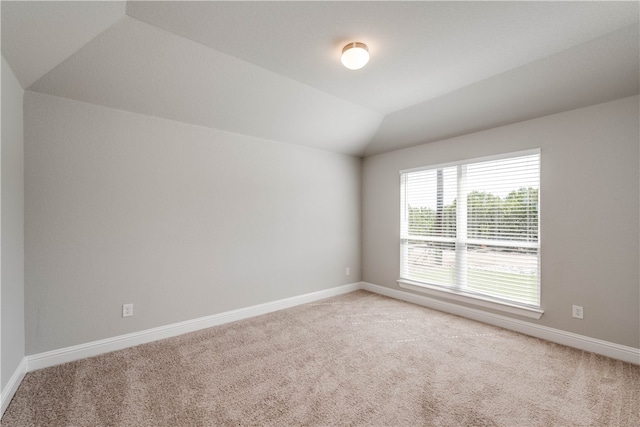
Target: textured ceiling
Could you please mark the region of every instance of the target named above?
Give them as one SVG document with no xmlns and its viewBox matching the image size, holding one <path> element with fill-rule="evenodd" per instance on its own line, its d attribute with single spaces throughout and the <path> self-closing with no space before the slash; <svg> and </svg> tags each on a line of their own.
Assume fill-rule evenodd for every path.
<svg viewBox="0 0 640 427">
<path fill-rule="evenodd" d="M 120 109 L 285 142 L 354 155 L 370 155 L 627 96 L 638 94 L 639 65 L 638 2 L 127 2 L 2 2 L 2 52 L 25 89 Z M 368 43 L 372 61 L 361 71 L 343 69 L 338 58 L 343 44 L 356 40 Z"/>
</svg>

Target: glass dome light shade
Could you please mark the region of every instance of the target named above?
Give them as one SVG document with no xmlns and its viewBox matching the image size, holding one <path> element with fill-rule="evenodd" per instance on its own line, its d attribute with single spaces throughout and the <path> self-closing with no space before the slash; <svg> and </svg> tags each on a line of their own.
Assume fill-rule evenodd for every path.
<svg viewBox="0 0 640 427">
<path fill-rule="evenodd" d="M 348 44 L 343 48 L 342 52 L 341 61 L 343 65 L 347 68 L 351 70 L 357 70 L 365 66 L 369 60 L 369 56 L 368 47 L 364 43 L 358 42 L 353 42 Z"/>
</svg>

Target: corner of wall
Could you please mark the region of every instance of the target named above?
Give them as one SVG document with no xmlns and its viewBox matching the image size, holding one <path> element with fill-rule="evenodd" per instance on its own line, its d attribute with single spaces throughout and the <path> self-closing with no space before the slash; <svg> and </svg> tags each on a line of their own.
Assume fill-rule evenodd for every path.
<svg viewBox="0 0 640 427">
<path fill-rule="evenodd" d="M 0 200 L 0 226 L 2 230 L 0 250 L 0 388 L 2 392 L 2 402 L 4 410 L 5 400 L 10 399 L 19 384 L 20 372 L 24 372 L 25 349 L 24 304 L 24 145 L 23 108 L 24 90 L 3 56 L 1 64 L 1 83 L 2 125 L 0 164 L 1 183 Z"/>
</svg>

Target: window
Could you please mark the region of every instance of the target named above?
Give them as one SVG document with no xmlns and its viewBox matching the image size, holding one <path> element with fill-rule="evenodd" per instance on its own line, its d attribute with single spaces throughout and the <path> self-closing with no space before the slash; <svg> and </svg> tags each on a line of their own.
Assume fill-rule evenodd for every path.
<svg viewBox="0 0 640 427">
<path fill-rule="evenodd" d="M 440 288 L 467 296 L 519 306 L 536 308 L 540 306 L 539 227 L 539 149 L 496 157 L 439 166 L 401 171 L 401 262 L 400 283 L 404 280 L 413 285 Z"/>
</svg>

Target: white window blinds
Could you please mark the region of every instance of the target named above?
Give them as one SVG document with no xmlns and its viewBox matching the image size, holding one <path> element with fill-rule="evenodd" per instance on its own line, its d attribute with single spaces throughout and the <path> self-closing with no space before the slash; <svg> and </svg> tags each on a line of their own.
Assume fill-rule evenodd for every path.
<svg viewBox="0 0 640 427">
<path fill-rule="evenodd" d="M 519 304 L 540 307 L 539 230 L 539 150 L 496 159 L 471 161 L 464 163 L 401 172 L 401 278 L 420 283 L 450 288 L 472 295 L 480 295 Z"/>
</svg>

